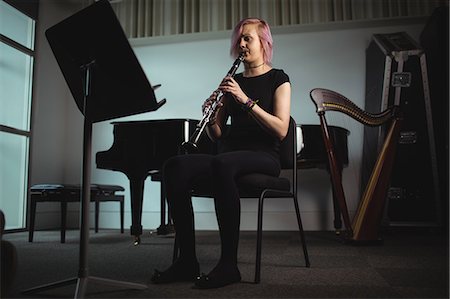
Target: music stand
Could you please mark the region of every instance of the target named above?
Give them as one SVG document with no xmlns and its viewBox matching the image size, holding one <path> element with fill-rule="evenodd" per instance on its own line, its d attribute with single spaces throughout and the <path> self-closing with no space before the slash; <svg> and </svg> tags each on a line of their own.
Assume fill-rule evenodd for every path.
<svg viewBox="0 0 450 299">
<path fill-rule="evenodd" d="M 89 276 L 88 265 L 89 227 L 90 182 L 91 174 L 92 123 L 129 115 L 156 110 L 165 103 L 165 98 L 158 103 L 155 98 L 154 91 L 138 61 L 108 1 L 100 0 L 50 28 L 46 30 L 46 36 L 60 68 L 78 107 L 84 116 L 83 159 L 80 228 L 79 269 L 77 277 L 72 278 L 36 287 L 23 291 L 23 293 L 32 293 L 76 283 L 75 298 L 84 297 L 89 280 L 101 283 L 135 289 L 147 289 L 145 285 Z"/>
</svg>

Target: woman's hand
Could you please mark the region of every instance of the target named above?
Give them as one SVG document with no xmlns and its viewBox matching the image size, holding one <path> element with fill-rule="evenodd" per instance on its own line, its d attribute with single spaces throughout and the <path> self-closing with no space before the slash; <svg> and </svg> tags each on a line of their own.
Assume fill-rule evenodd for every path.
<svg viewBox="0 0 450 299">
<path fill-rule="evenodd" d="M 215 101 L 217 96 L 217 94 L 215 91 L 214 93 L 210 95 L 210 97 L 206 99 L 202 105 L 202 112 L 203 114 L 207 113 L 209 109 L 210 109 L 212 105 Z"/>
<path fill-rule="evenodd" d="M 239 84 L 235 81 L 233 77 L 229 76 L 230 77 L 225 77 L 219 87 L 220 90 L 225 93 L 230 93 L 236 101 L 242 104 L 246 104 L 248 97 L 242 90 Z"/>
<path fill-rule="evenodd" d="M 202 106 L 202 109 L 203 115 L 208 114 L 210 114 L 210 111 L 208 110 L 212 109 L 212 105 L 216 102 L 218 93 L 217 90 L 210 95 L 210 97 L 205 100 Z M 216 104 L 215 110 L 213 114 L 211 114 L 208 125 L 214 125 L 216 121 L 217 115 L 218 112 L 223 105 L 223 103 L 221 102 Z"/>
</svg>

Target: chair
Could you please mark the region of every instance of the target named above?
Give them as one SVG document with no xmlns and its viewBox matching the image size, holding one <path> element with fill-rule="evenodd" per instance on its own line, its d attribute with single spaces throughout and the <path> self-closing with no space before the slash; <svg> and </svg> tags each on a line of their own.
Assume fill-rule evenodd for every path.
<svg viewBox="0 0 450 299">
<path fill-rule="evenodd" d="M 38 202 L 60 202 L 61 206 L 61 243 L 65 243 L 67 204 L 69 202 L 80 202 L 81 185 L 61 184 L 38 184 L 32 186 L 30 189 L 31 193 L 29 237 L 29 242 L 33 242 L 35 223 L 36 206 Z M 95 202 L 95 232 L 98 233 L 100 202 L 114 201 L 120 203 L 120 215 L 121 233 L 124 233 L 124 195 L 115 194 L 118 191 L 124 191 L 123 187 L 115 185 L 109 185 L 91 184 L 91 202 Z"/>
<path fill-rule="evenodd" d="M 262 235 L 263 213 L 263 206 L 265 198 L 289 198 L 293 199 L 299 230 L 306 267 L 310 267 L 310 263 L 299 209 L 297 194 L 297 149 L 296 126 L 295 120 L 291 116 L 288 133 L 281 143 L 280 150 L 281 170 L 291 170 L 290 178 L 282 177 L 275 177 L 257 173 L 245 175 L 239 178 L 237 182 L 241 198 L 259 198 L 258 205 L 257 236 L 255 269 L 254 282 L 259 284 L 260 280 Z M 199 197 L 208 197 L 211 195 L 203 190 L 193 190 L 192 196 Z M 173 258 L 175 259 L 178 254 L 178 248 L 175 236 L 174 253 Z M 201 186 L 199 189 L 203 189 Z"/>
</svg>

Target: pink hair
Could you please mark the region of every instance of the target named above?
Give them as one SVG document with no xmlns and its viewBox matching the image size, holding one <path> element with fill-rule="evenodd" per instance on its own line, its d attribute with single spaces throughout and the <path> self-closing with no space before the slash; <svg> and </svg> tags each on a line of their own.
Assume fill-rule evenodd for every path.
<svg viewBox="0 0 450 299">
<path fill-rule="evenodd" d="M 264 20 L 257 18 L 245 18 L 238 23 L 234 29 L 232 35 L 231 41 L 230 54 L 233 58 L 237 58 L 239 54 L 240 50 L 239 46 L 244 25 L 251 24 L 258 24 L 258 35 L 260 39 L 263 49 L 263 59 L 266 64 L 271 65 L 271 63 L 273 52 L 273 41 L 269 25 Z"/>
</svg>

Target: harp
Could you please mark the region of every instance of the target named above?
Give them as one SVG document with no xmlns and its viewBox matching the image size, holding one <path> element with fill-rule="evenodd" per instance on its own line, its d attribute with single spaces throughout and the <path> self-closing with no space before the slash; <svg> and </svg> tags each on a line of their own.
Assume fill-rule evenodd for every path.
<svg viewBox="0 0 450 299">
<path fill-rule="evenodd" d="M 344 237 L 348 241 L 362 243 L 379 242 L 379 231 L 390 181 L 390 177 L 402 120 L 399 106 L 394 105 L 379 113 L 374 114 L 364 111 L 347 98 L 338 93 L 327 89 L 315 88 L 310 92 L 310 96 L 316 107 L 316 112 L 320 119 L 320 124 L 328 158 L 332 187 L 341 210 L 343 221 L 345 226 Z M 383 144 L 380 150 L 375 164 L 368 182 L 360 200 L 356 213 L 351 223 L 345 198 L 345 194 L 342 183 L 342 176 L 338 168 L 338 162 L 330 135 L 325 114 L 328 111 L 333 111 L 340 112 L 345 114 L 366 126 L 375 126 L 388 125 Z"/>
</svg>

